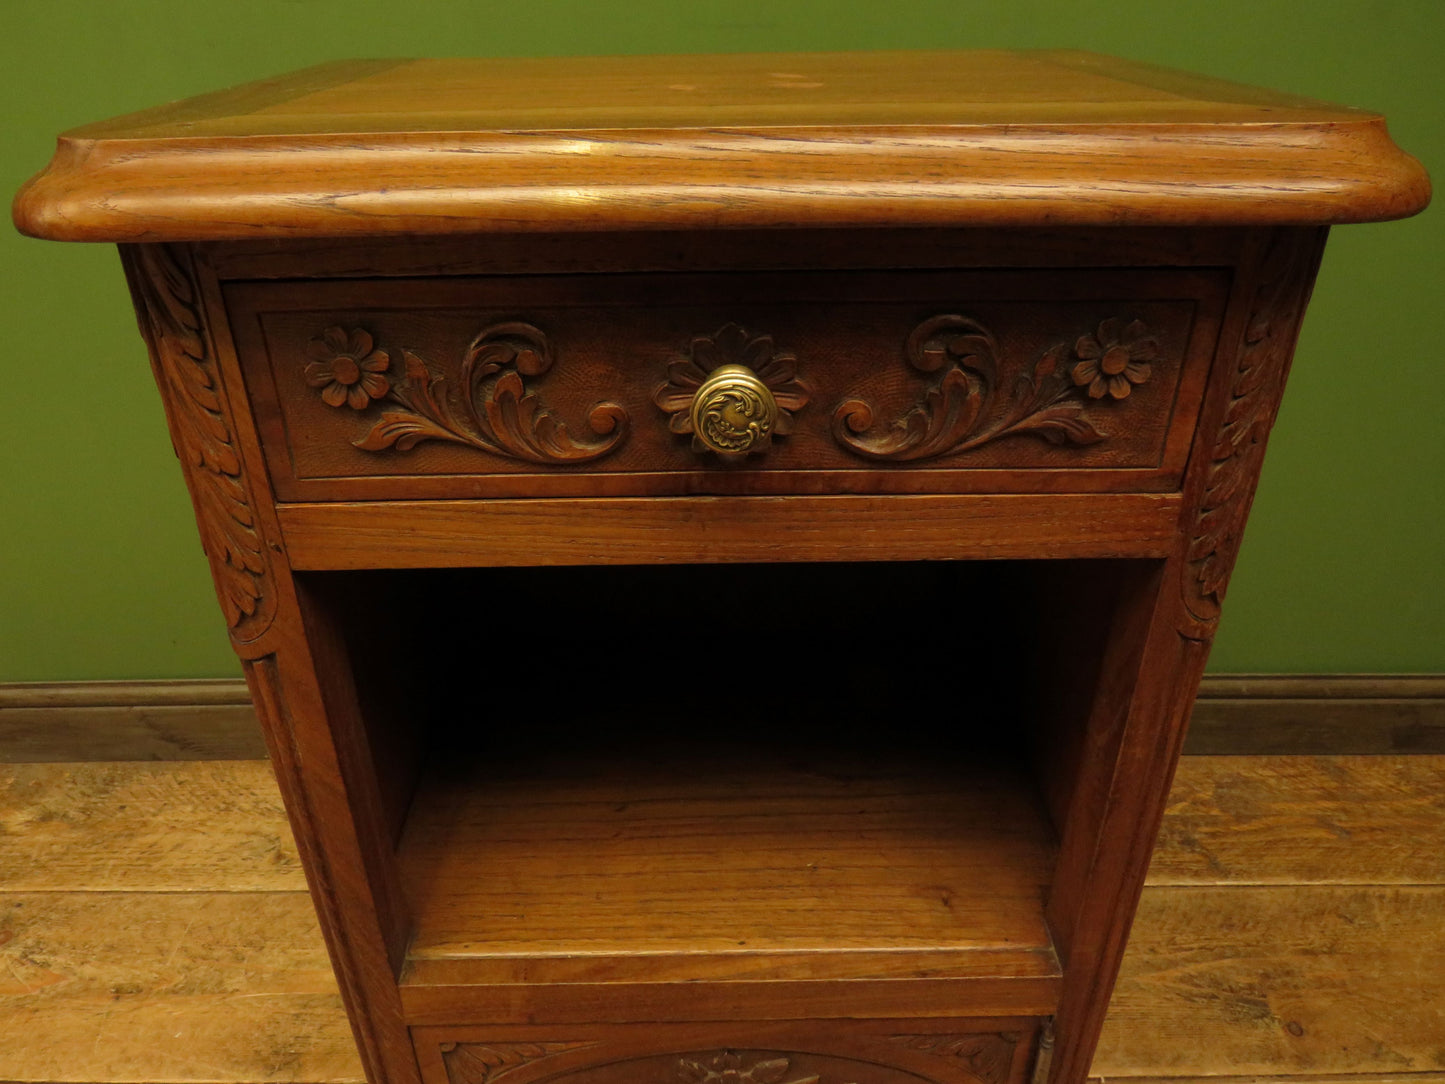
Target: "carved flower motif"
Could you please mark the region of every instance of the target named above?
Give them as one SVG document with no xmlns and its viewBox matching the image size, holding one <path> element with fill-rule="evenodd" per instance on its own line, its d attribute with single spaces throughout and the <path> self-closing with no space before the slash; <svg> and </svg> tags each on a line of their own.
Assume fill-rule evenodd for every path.
<svg viewBox="0 0 1445 1084">
<path fill-rule="evenodd" d="M 1080 359 L 1071 373 L 1075 386 L 1086 387 L 1089 398 L 1098 399 L 1107 395 L 1116 400 L 1128 398 L 1134 386 L 1143 384 L 1151 375 L 1151 362 L 1156 358 L 1157 340 L 1149 336 L 1144 324 L 1137 319 L 1124 327 L 1118 318 L 1110 318 L 1101 323 L 1096 334 L 1086 334 L 1078 339 L 1074 351 Z"/>
<path fill-rule="evenodd" d="M 305 368 L 305 380 L 310 387 L 320 388 L 323 401 L 334 407 L 348 405 L 356 410 L 364 409 L 372 401 L 386 395 L 390 388 L 390 381 L 382 374 L 389 368 L 390 358 L 384 350 L 375 349 L 372 335 L 360 329 L 349 332 L 335 325 L 325 330 L 320 337 L 311 340 L 307 347 L 307 355 L 313 359 Z"/>
</svg>

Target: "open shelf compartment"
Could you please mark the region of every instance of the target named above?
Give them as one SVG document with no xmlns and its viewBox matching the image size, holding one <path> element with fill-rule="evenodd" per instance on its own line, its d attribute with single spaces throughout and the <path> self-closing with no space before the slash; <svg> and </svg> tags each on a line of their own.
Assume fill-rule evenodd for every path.
<svg viewBox="0 0 1445 1084">
<path fill-rule="evenodd" d="M 346 648 L 375 785 L 375 821 L 391 852 L 383 875 L 396 881 L 396 978 L 412 1025 L 472 1019 L 488 1005 L 518 1006 L 538 986 L 599 990 L 651 991 L 654 1019 L 704 1017 L 745 984 L 789 985 L 798 1014 L 1044 1016 L 1053 1012 L 1064 973 L 1049 905 L 1089 710 L 1117 603 L 1146 572 L 1144 562 L 1079 561 L 463 570 L 310 574 L 306 591 Z"/>
</svg>

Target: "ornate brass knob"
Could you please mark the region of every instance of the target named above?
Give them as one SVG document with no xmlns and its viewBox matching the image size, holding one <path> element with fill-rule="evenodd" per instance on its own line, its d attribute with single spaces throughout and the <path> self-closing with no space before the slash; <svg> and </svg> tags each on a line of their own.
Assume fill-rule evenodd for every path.
<svg viewBox="0 0 1445 1084">
<path fill-rule="evenodd" d="M 764 381 L 748 367 L 736 364 L 726 364 L 714 370 L 695 392 L 690 409 L 692 428 L 698 442 L 724 458 L 735 458 L 767 448 L 778 420 L 778 405 L 772 392 Z"/>
</svg>

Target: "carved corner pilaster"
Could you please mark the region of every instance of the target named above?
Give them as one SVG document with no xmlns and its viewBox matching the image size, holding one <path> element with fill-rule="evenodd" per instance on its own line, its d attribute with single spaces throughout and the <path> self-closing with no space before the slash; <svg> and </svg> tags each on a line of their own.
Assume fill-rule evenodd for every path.
<svg viewBox="0 0 1445 1084">
<path fill-rule="evenodd" d="M 1203 460 L 1191 469 L 1186 494 L 1188 546 L 1181 567 L 1181 593 L 1185 614 L 1181 635 L 1208 643 L 1212 639 L 1259 478 L 1268 437 L 1275 420 L 1324 241 L 1323 229 L 1275 229 L 1265 244 L 1249 303 L 1247 320 L 1236 358 L 1230 367 L 1229 390 L 1212 435 L 1201 429 L 1198 447 Z"/>
<path fill-rule="evenodd" d="M 185 471 L 202 541 L 231 637 L 238 645 L 255 641 L 271 626 L 276 606 L 273 569 L 255 512 L 256 505 L 237 444 L 233 410 L 221 379 L 190 254 L 183 245 L 141 244 L 120 247 L 142 334 L 149 347 L 155 374 L 167 411 L 173 443 Z"/>
</svg>

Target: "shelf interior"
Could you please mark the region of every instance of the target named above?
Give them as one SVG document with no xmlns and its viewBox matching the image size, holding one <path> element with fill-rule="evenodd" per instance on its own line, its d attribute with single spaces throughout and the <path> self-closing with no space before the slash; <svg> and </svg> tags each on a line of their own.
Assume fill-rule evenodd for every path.
<svg viewBox="0 0 1445 1084">
<path fill-rule="evenodd" d="M 664 748 L 633 756 L 568 755 L 551 748 L 483 764 L 452 761 L 425 775 L 399 851 L 416 930 L 408 958 L 417 961 L 566 960 L 649 957 L 649 971 L 676 974 L 697 954 L 708 954 L 705 972 L 714 978 L 771 964 L 814 977 L 933 965 L 954 973 L 1047 975 L 1057 968 L 1042 905 L 1053 864 L 1051 832 L 1022 772 L 996 757 L 921 759 L 824 750 L 719 747 Z"/>
<path fill-rule="evenodd" d="M 1150 572 L 1143 564 L 1076 561 L 461 570 L 309 574 L 303 581 L 314 611 L 332 626 L 355 683 L 357 718 L 375 783 L 366 814 L 392 854 L 394 957 L 402 986 L 481 988 L 542 983 L 934 979 L 1021 983 L 1045 998 L 1062 973 L 1045 908 L 1059 866 L 1058 841 L 1087 744 L 1082 740 L 1115 601 Z"/>
</svg>

